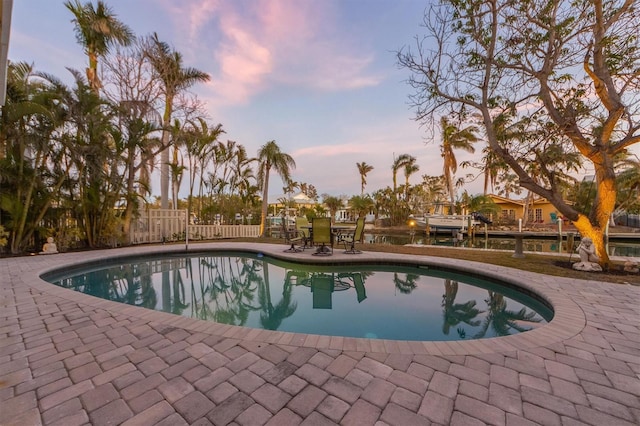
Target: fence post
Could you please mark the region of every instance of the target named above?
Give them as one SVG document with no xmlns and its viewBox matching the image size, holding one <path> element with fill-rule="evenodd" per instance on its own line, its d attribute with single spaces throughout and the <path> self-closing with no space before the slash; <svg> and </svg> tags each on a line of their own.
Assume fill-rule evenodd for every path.
<svg viewBox="0 0 640 426">
<path fill-rule="evenodd" d="M 188 209 L 186 209 L 184 210 L 185 218 L 185 250 L 188 251 L 189 237 L 189 216 Z"/>
</svg>

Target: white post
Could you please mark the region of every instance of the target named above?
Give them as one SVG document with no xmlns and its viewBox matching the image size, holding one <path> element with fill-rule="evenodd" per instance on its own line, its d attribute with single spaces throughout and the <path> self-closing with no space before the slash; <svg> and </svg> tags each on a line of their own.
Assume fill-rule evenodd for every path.
<svg viewBox="0 0 640 426">
<path fill-rule="evenodd" d="M 484 239 L 485 249 L 489 248 L 488 247 L 488 227 L 487 223 L 484 223 Z"/>
<path fill-rule="evenodd" d="M 518 232 L 522 232 L 522 218 L 519 218 L 518 221 Z"/>
<path fill-rule="evenodd" d="M 185 250 L 188 251 L 189 237 L 188 231 L 189 225 L 189 218 L 188 209 L 185 209 Z"/>
<path fill-rule="evenodd" d="M 563 220 L 560 218 L 557 219 L 558 227 L 559 249 L 559 253 L 562 253 L 562 244 L 563 240 L 562 231 L 562 226 Z"/>
</svg>

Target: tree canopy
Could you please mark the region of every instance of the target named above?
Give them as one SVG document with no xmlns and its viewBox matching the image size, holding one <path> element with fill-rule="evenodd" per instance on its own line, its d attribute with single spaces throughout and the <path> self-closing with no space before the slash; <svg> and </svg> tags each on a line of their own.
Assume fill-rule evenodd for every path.
<svg viewBox="0 0 640 426">
<path fill-rule="evenodd" d="M 415 46 L 407 46 L 397 53 L 399 65 L 412 72 L 408 82 L 415 90 L 410 99 L 416 113 L 416 120 L 424 125 L 432 124 L 442 115 L 454 115 L 462 122 L 477 123 L 483 127 L 488 147 L 505 162 L 517 176 L 521 186 L 549 200 L 563 216 L 574 222 L 580 233 L 593 239 L 603 264 L 609 263 L 603 240 L 610 217 L 616 205 L 615 157 L 640 141 L 640 124 L 639 120 L 640 48 L 637 29 L 640 25 L 640 16 L 634 0 L 538 0 L 522 1 L 500 0 L 446 0 L 427 9 L 423 22 L 427 35 L 415 37 Z M 577 166 L 576 161 L 595 173 L 596 191 L 592 209 L 588 214 L 581 213 L 565 200 L 567 172 Z"/>
</svg>

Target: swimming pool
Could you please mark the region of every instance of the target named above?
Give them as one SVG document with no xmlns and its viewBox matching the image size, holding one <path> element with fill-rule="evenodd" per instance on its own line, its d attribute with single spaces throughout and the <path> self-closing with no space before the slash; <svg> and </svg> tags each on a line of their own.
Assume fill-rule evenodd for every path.
<svg viewBox="0 0 640 426">
<path fill-rule="evenodd" d="M 552 319 L 554 313 L 543 300 L 490 280 L 427 266 L 357 265 L 314 265 L 295 263 L 256 254 L 240 252 L 205 252 L 185 255 L 175 253 L 104 262 L 64 272 L 49 273 L 44 278 L 49 282 L 87 294 L 132 305 L 225 324 L 299 333 L 398 340 L 441 341 L 479 339 L 513 334 L 539 327 Z"/>
</svg>

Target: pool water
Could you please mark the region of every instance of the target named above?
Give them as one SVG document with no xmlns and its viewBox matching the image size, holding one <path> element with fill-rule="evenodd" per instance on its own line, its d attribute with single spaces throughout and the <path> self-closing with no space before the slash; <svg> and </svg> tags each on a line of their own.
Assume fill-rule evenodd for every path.
<svg viewBox="0 0 640 426">
<path fill-rule="evenodd" d="M 109 300 L 194 318 L 255 328 L 312 334 L 383 339 L 433 341 L 478 339 L 514 334 L 539 327 L 551 320 L 553 313 L 547 305 L 516 290 L 476 277 L 424 267 L 391 266 L 387 265 L 335 266 L 304 265 L 246 253 L 200 253 L 135 259 L 125 263 L 112 264 L 106 263 L 88 269 L 52 274 L 43 278 L 57 285 Z"/>
</svg>

